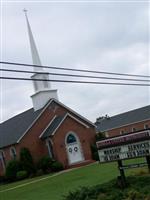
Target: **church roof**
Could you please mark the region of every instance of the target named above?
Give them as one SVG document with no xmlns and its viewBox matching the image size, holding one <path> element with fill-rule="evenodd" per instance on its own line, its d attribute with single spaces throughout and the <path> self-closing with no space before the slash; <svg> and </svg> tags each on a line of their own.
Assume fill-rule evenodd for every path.
<svg viewBox="0 0 150 200">
<path fill-rule="evenodd" d="M 14 144 L 17 142 L 22 135 L 29 127 L 34 121 L 37 118 L 41 111 L 41 109 L 35 112 L 33 108 L 32 108 L 28 110 L 0 124 L 0 148 L 2 148 L 9 145 Z"/>
<path fill-rule="evenodd" d="M 42 135 L 41 138 L 44 139 L 52 135 L 54 131 L 55 131 L 62 121 L 64 117 L 65 116 L 55 116 L 55 117 L 48 126 Z"/>
<path fill-rule="evenodd" d="M 20 115 L 15 116 L 0 124 L 0 149 L 4 147 L 18 143 L 32 125 L 36 120 L 42 113 L 47 107 L 49 105 L 54 101 L 63 107 L 65 107 L 67 111 L 72 113 L 79 118 L 78 122 L 84 124 L 82 125 L 86 125 L 83 123 L 85 122 L 93 126 L 95 126 L 94 124 L 87 119 L 83 117 L 74 111 L 63 104 L 57 100 L 53 99 L 50 99 L 48 103 L 41 109 L 37 111 L 33 111 L 35 110 L 32 108 L 24 112 L 19 114 Z M 48 127 L 49 131 L 50 129 L 50 133 L 55 131 L 56 129 L 59 125 L 64 120 L 67 115 L 72 116 L 67 113 L 63 116 L 59 116 L 53 121 L 48 124 L 52 126 Z M 46 138 L 48 133 L 46 132 L 45 132 L 42 138 Z M 76 118 L 73 119 L 77 120 Z"/>
<path fill-rule="evenodd" d="M 133 110 L 123 113 L 110 117 L 105 118 L 101 120 L 100 121 L 95 123 L 97 127 L 97 131 L 100 132 L 102 132 L 117 128 L 128 125 L 136 123 L 141 121 L 150 120 L 150 105 L 143 107 Z"/>
<path fill-rule="evenodd" d="M 89 126 L 83 122 L 83 121 L 79 119 L 67 112 L 68 113 L 66 113 L 62 116 L 54 116 L 54 118 L 52 120 L 40 136 L 40 138 L 44 139 L 50 136 L 54 135 L 57 130 L 65 120 L 68 116 L 69 117 L 76 121 L 87 128 L 89 128 Z"/>
</svg>

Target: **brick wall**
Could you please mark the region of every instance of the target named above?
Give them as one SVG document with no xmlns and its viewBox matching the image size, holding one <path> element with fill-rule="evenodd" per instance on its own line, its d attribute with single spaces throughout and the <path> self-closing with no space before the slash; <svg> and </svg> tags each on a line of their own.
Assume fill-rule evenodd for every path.
<svg viewBox="0 0 150 200">
<path fill-rule="evenodd" d="M 55 150 L 55 155 L 57 159 L 58 160 L 63 163 L 64 167 L 67 168 L 69 167 L 69 164 L 67 152 L 65 141 L 66 135 L 70 132 L 72 132 L 76 134 L 80 142 L 81 149 L 85 160 L 92 160 L 91 150 L 90 146 L 95 140 L 95 131 L 93 127 L 86 128 L 86 127 L 78 123 L 74 120 L 69 117 L 67 117 L 65 121 L 61 126 L 56 132 L 53 138 L 53 146 Z"/>
<path fill-rule="evenodd" d="M 17 159 L 19 156 L 20 148 L 25 147 L 29 149 L 32 155 L 35 162 L 37 162 L 42 156 L 47 155 L 48 155 L 48 150 L 46 145 L 46 141 L 40 139 L 39 137 L 55 115 L 63 115 L 67 112 L 72 112 L 67 110 L 63 107 L 54 102 L 52 102 L 45 110 L 35 123 L 28 131 L 20 141 L 18 144 L 12 145 L 5 148 L 3 150 L 5 157 L 6 163 L 8 163 L 8 161 L 12 160 L 12 158 L 10 154 L 10 149 L 11 147 L 15 147 L 17 155 Z M 54 154 L 59 161 L 63 163 L 65 167 L 67 165 L 67 161 L 66 152 L 62 151 L 63 152 L 63 156 L 61 156 L 60 151 L 63 149 L 60 149 L 60 145 L 65 142 L 64 138 L 62 137 L 65 137 L 66 132 L 71 131 L 71 130 L 77 133 L 82 143 L 85 156 L 86 159 L 91 159 L 90 145 L 88 144 L 93 141 L 95 136 L 94 137 L 95 132 L 94 128 L 85 129 L 83 126 L 71 119 L 67 118 L 65 122 L 61 127 L 61 129 L 57 130 L 57 133 L 53 140 L 54 146 Z M 4 171 L 0 162 L 0 175 L 4 174 Z"/>
<path fill-rule="evenodd" d="M 106 131 L 106 135 L 110 137 L 116 136 L 117 135 L 121 135 L 121 132 L 124 131 L 124 134 L 127 133 L 133 132 L 133 128 L 137 129 L 136 130 L 136 131 L 141 130 L 143 130 L 145 125 L 147 124 L 150 128 L 150 120 L 144 120 L 146 121 L 139 122 L 124 126 L 116 128 L 115 128 L 111 130 Z"/>
</svg>

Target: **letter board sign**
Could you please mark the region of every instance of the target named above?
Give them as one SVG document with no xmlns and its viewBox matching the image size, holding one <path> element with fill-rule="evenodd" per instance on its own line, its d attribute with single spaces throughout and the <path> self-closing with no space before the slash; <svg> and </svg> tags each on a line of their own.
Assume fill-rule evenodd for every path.
<svg viewBox="0 0 150 200">
<path fill-rule="evenodd" d="M 99 141 L 96 143 L 97 145 L 99 157 L 100 162 L 109 162 L 114 161 L 127 159 L 131 159 L 141 157 L 149 156 L 150 154 L 150 130 L 144 130 L 146 131 L 142 131 L 135 133 L 129 134 L 121 136 L 114 137 L 112 138 Z"/>
</svg>

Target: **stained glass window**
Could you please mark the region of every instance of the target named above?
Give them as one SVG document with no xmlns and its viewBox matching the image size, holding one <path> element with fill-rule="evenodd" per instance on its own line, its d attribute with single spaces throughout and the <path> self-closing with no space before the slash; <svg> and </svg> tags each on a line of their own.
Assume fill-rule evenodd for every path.
<svg viewBox="0 0 150 200">
<path fill-rule="evenodd" d="M 76 142 L 76 138 L 75 137 L 73 134 L 69 134 L 67 138 L 67 144 L 68 144 Z"/>
</svg>

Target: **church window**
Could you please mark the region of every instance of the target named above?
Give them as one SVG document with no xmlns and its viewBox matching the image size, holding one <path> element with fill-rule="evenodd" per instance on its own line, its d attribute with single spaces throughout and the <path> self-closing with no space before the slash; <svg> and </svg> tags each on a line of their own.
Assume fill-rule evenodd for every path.
<svg viewBox="0 0 150 200">
<path fill-rule="evenodd" d="M 67 144 L 69 144 L 77 142 L 76 138 L 75 137 L 73 134 L 69 134 L 67 138 Z"/>
<path fill-rule="evenodd" d="M 120 135 L 122 135 L 126 132 L 123 130 L 122 130 L 120 131 Z"/>
<path fill-rule="evenodd" d="M 132 132 L 135 132 L 136 130 L 136 128 L 134 126 L 132 129 Z"/>
<path fill-rule="evenodd" d="M 16 151 L 15 147 L 12 147 L 10 150 L 10 154 L 13 159 L 16 159 Z"/>
<path fill-rule="evenodd" d="M 148 124 L 144 124 L 144 129 L 148 129 L 149 127 L 149 125 Z"/>
<path fill-rule="evenodd" d="M 105 133 L 105 137 L 108 138 L 109 137 L 109 133 L 106 131 Z"/>
<path fill-rule="evenodd" d="M 0 151 L 0 159 L 2 163 L 3 168 L 5 169 L 6 165 L 5 155 L 3 151 Z"/>
<path fill-rule="evenodd" d="M 49 157 L 52 158 L 54 157 L 53 153 L 53 149 L 52 144 L 49 138 L 46 142 L 46 144 L 48 149 Z"/>
</svg>

